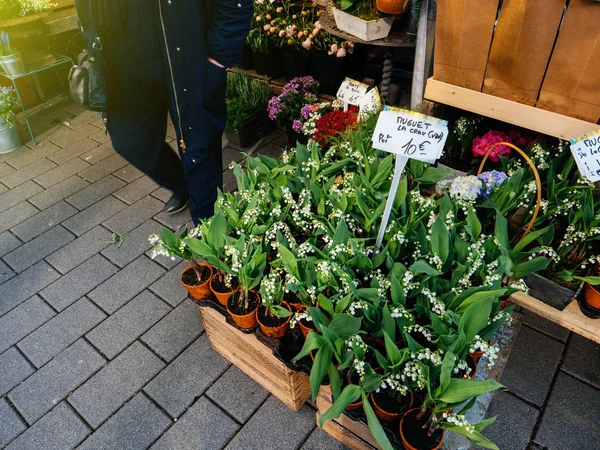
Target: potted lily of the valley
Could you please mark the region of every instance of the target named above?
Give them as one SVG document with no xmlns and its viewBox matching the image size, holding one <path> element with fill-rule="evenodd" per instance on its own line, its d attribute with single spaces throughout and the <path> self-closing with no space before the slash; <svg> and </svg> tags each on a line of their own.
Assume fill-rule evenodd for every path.
<svg viewBox="0 0 600 450">
<path fill-rule="evenodd" d="M 291 308 L 287 303 L 283 301 L 284 291 L 280 275 L 273 270 L 269 275 L 263 278 L 261 282 L 260 290 L 262 305 L 258 306 L 257 317 L 258 323 L 263 333 L 270 337 L 281 338 L 286 334 L 292 313 Z"/>
<path fill-rule="evenodd" d="M 21 139 L 16 125 L 15 114 L 14 112 L 17 105 L 13 88 L 9 87 L 0 87 L 0 154 L 8 153 L 18 148 L 21 144 Z"/>
<path fill-rule="evenodd" d="M 199 231 L 196 227 L 188 233 L 187 228 L 179 235 L 166 228 L 163 227 L 160 236 L 156 234 L 149 236 L 149 241 L 153 246 L 150 255 L 153 260 L 157 256 L 163 256 L 171 258 L 173 260 L 178 257 L 188 262 L 189 266 L 182 273 L 180 278 L 181 282 L 195 300 L 201 300 L 206 298 L 211 295 L 210 285 L 210 281 L 212 277 L 212 270 L 211 266 L 203 262 L 198 262 L 195 256 L 190 250 L 185 243 L 186 238 L 190 237 L 195 238 Z"/>
</svg>

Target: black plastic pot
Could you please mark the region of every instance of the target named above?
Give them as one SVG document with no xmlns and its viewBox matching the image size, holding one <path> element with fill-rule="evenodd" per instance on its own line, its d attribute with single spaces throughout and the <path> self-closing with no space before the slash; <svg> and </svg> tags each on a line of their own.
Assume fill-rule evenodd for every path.
<svg viewBox="0 0 600 450">
<path fill-rule="evenodd" d="M 283 68 L 280 60 L 281 56 L 280 50 L 273 45 L 269 45 L 268 53 L 264 54 L 259 52 L 252 52 L 254 65 L 256 72 L 260 75 L 265 75 L 268 77 L 276 79 L 283 77 Z"/>
<path fill-rule="evenodd" d="M 310 54 L 307 51 L 289 47 L 284 47 L 281 51 L 281 60 L 283 64 L 283 70 L 285 78 L 289 81 L 296 77 L 304 76 L 308 75 L 309 57 Z"/>
<path fill-rule="evenodd" d="M 577 297 L 583 286 L 583 282 L 577 290 L 577 291 L 561 286 L 542 276 L 537 274 L 529 274 L 526 279 L 527 286 L 529 287 L 529 294 L 539 300 L 562 311 L 575 297 Z"/>
<path fill-rule="evenodd" d="M 240 147 L 245 148 L 251 146 L 263 137 L 269 134 L 275 130 L 275 122 L 269 119 L 267 112 L 261 111 L 241 123 L 238 133 L 226 129 L 226 135 L 229 142 Z"/>
<path fill-rule="evenodd" d="M 309 66 L 309 74 L 313 76 L 320 84 L 320 92 L 329 95 L 336 95 L 338 88 L 345 78 L 344 61 L 345 58 L 338 58 L 334 55 L 313 51 L 310 53 Z"/>
<path fill-rule="evenodd" d="M 291 148 L 295 148 L 298 142 L 304 145 L 307 145 L 309 137 L 301 133 L 298 133 L 294 131 L 291 124 L 286 124 L 286 128 L 288 140 L 288 146 Z"/>
</svg>

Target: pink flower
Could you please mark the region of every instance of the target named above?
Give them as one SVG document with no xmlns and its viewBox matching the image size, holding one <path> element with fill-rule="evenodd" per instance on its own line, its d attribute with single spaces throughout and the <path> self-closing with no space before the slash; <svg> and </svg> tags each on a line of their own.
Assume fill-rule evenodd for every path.
<svg viewBox="0 0 600 450">
<path fill-rule="evenodd" d="M 508 135 L 502 132 L 493 130 L 480 137 L 476 137 L 473 141 L 472 151 L 475 157 L 484 157 L 492 145 L 501 142 L 505 142 L 512 143 L 512 141 Z M 500 160 L 500 156 L 510 157 L 511 151 L 510 147 L 503 145 L 499 145 L 494 147 L 488 158 L 493 162 L 497 162 Z"/>
</svg>

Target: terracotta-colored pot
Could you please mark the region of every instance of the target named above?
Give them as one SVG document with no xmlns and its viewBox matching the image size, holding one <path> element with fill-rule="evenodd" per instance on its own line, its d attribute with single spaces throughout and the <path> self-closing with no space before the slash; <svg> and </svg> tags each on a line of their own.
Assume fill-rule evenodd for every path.
<svg viewBox="0 0 600 450">
<path fill-rule="evenodd" d="M 184 283 L 183 278 L 184 274 L 191 270 L 192 271 L 194 270 L 192 266 L 190 266 L 183 271 L 180 277 L 180 281 L 188 291 L 192 297 L 197 300 L 201 300 L 206 298 L 211 295 L 210 282 L 212 278 L 213 270 L 212 266 L 208 264 L 204 263 L 200 263 L 199 266 L 206 267 L 210 270 L 211 274 L 209 278 L 203 283 L 199 285 L 188 285 Z"/>
<path fill-rule="evenodd" d="M 308 327 L 303 324 L 302 321 L 298 321 L 297 323 L 299 326 L 304 337 L 306 338 L 309 332 L 310 331 L 316 329 L 313 327 Z"/>
<path fill-rule="evenodd" d="M 252 290 L 250 292 L 257 296 L 258 301 L 255 308 L 250 312 L 245 313 L 247 314 L 238 315 L 232 312 L 230 308 L 229 304 L 234 295 L 231 295 L 228 301 L 227 306 L 227 310 L 230 315 L 234 321 L 240 328 L 245 329 L 251 329 L 257 325 L 257 313 L 258 307 L 260 303 L 260 296 L 258 292 Z M 239 291 L 235 290 L 234 293 Z"/>
<path fill-rule="evenodd" d="M 467 355 L 467 363 L 469 362 L 468 359 L 470 359 L 472 364 L 472 372 L 469 374 L 468 379 L 470 380 L 474 379 L 477 374 L 478 370 L 478 360 L 475 359 L 472 354 L 468 354 L 470 355 Z"/>
<path fill-rule="evenodd" d="M 228 292 L 223 293 L 218 291 L 214 289 L 212 282 L 215 278 L 216 273 L 211 279 L 210 285 L 210 289 L 212 293 L 216 298 L 221 305 L 226 306 L 229 298 L 233 294 L 234 290 L 233 289 Z"/>
<path fill-rule="evenodd" d="M 376 8 L 381 12 L 388 14 L 392 14 L 396 15 L 404 13 L 410 5 L 410 1 L 406 2 L 405 6 L 405 0 L 376 0 Z"/>
<path fill-rule="evenodd" d="M 359 400 L 355 402 L 348 405 L 345 409 L 347 411 L 354 411 L 360 409 L 362 406 L 362 399 L 359 399 Z"/>
<path fill-rule="evenodd" d="M 270 337 L 278 338 L 282 338 L 286 333 L 292 316 L 287 317 L 286 321 L 282 324 L 278 326 L 274 327 L 270 327 L 263 324 L 260 320 L 260 316 L 257 312 L 257 320 L 260 327 L 264 334 Z M 291 312 L 290 306 L 286 302 L 282 302 L 282 305 L 286 308 Z"/>
<path fill-rule="evenodd" d="M 600 291 L 598 291 L 596 287 L 586 283 L 585 286 L 585 299 L 588 304 L 593 307 L 600 309 Z"/>
<path fill-rule="evenodd" d="M 419 408 L 413 408 L 405 413 L 400 421 L 400 427 L 399 425 L 401 439 L 403 446 L 405 450 L 422 450 L 415 447 L 409 444 L 404 435 L 403 428 L 403 423 L 406 415 L 412 414 L 419 411 Z M 439 450 L 444 441 L 445 431 L 442 431 L 442 437 L 438 445 L 434 447 L 427 447 L 431 450 Z"/>
<path fill-rule="evenodd" d="M 470 354 L 470 356 L 474 359 L 476 366 L 478 362 L 484 354 L 484 352 L 480 350 Z M 493 342 L 491 338 L 489 341 L 488 341 L 491 346 Z"/>
<path fill-rule="evenodd" d="M 369 393 L 369 397 L 373 405 L 375 412 L 377 416 L 380 420 L 388 422 L 392 422 L 400 418 L 401 412 L 390 412 L 385 410 L 379 406 L 376 401 L 374 393 Z M 406 410 L 410 410 L 413 402 L 413 395 L 412 391 L 408 391 L 409 393 L 410 400 Z"/>
</svg>

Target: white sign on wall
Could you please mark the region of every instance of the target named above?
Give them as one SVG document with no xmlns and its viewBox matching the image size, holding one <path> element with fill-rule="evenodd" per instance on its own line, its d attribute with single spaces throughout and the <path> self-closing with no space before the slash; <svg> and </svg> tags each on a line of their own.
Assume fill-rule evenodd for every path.
<svg viewBox="0 0 600 450">
<path fill-rule="evenodd" d="M 580 171 L 581 175 L 588 178 L 592 182 L 600 181 L 600 130 L 576 138 L 570 139 L 571 147 L 571 151 Z"/>
</svg>

